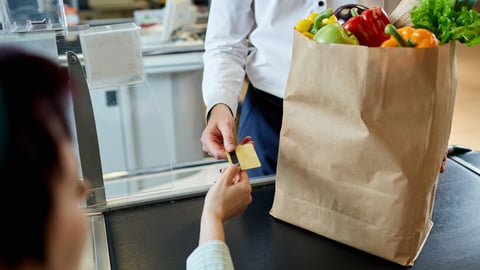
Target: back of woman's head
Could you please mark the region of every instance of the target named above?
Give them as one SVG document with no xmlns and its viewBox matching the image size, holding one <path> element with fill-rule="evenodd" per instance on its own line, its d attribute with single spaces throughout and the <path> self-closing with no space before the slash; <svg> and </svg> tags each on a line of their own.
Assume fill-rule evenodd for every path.
<svg viewBox="0 0 480 270">
<path fill-rule="evenodd" d="M 0 211 L 2 215 L 2 229 L 0 233 L 0 266 L 13 266 L 25 259 L 43 262 L 45 258 L 45 232 L 52 205 L 52 175 L 59 166 L 58 147 L 59 138 L 70 138 L 69 128 L 65 110 L 69 94 L 67 90 L 69 85 L 68 74 L 66 69 L 47 59 L 16 49 L 5 47 L 0 47 L 0 175 L 2 195 L 0 197 Z"/>
</svg>

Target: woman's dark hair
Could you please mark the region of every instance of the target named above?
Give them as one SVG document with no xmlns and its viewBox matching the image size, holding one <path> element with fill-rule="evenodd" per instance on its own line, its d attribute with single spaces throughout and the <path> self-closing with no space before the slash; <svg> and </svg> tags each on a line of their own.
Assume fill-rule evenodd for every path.
<svg viewBox="0 0 480 270">
<path fill-rule="evenodd" d="M 66 106 L 69 97 L 69 81 L 67 69 L 60 66 L 54 62 L 39 56 L 9 47 L 0 47 L 0 176 L 2 195 L 0 195 L 0 211 L 2 215 L 2 229 L 0 233 L 0 265 L 8 266 L 14 266 L 25 259 L 33 261 L 45 262 L 46 229 L 53 206 L 52 180 L 53 176 L 59 168 L 58 142 L 60 138 L 71 138 L 69 125 L 66 116 Z"/>
</svg>

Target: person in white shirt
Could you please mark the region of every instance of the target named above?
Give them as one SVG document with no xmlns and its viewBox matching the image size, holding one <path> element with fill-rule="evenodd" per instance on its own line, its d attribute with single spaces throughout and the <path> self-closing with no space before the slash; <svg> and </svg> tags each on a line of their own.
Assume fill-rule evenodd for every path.
<svg viewBox="0 0 480 270">
<path fill-rule="evenodd" d="M 366 0 L 362 1 L 334 0 L 249 0 L 211 0 L 205 44 L 203 84 L 202 88 L 207 114 L 207 124 L 201 137 L 203 151 L 218 159 L 226 157 L 225 151 L 229 152 L 235 150 L 236 127 L 235 118 L 244 81 L 247 75 L 249 84 L 241 109 L 238 131 L 238 138 L 249 136 L 255 141 L 255 148 L 262 164 L 261 168 L 249 170 L 249 177 L 275 174 L 282 117 L 282 103 L 290 64 L 294 26 L 299 19 L 306 18 L 311 12 L 320 12 L 328 8 L 334 9 L 345 4 L 357 3 L 369 7 L 376 5 L 382 6 L 389 14 L 400 0 Z"/>
</svg>

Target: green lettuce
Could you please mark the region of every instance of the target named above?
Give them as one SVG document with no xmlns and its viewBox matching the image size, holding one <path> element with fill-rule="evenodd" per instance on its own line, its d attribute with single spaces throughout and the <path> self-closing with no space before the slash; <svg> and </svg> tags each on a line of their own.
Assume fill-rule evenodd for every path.
<svg viewBox="0 0 480 270">
<path fill-rule="evenodd" d="M 429 30 L 435 34 L 439 40 L 440 44 L 444 44 L 452 40 L 456 40 L 469 46 L 473 46 L 480 43 L 480 13 L 463 5 L 460 9 L 456 10 L 454 8 L 456 1 L 454 0 L 422 0 L 418 6 L 413 7 L 410 14 L 413 25 L 416 28 L 424 28 Z"/>
</svg>

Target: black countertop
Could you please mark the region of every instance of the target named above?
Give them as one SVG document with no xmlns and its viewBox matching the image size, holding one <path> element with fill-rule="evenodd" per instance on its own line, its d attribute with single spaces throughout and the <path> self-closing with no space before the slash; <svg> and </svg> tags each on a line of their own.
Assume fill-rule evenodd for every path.
<svg viewBox="0 0 480 270">
<path fill-rule="evenodd" d="M 244 214 L 229 221 L 225 225 L 226 236 L 236 269 L 326 269 L 330 270 L 351 269 L 385 270 L 392 269 L 439 270 L 447 269 L 476 270 L 480 269 L 480 217 L 478 209 L 480 198 L 480 177 L 448 158 L 446 171 L 440 175 L 433 215 L 434 226 L 420 255 L 413 267 L 404 267 L 315 234 L 271 217 L 268 213 L 273 202 L 274 184 L 268 184 L 254 188 L 252 195 L 254 200 Z M 112 269 L 184 269 L 187 256 L 195 249 L 198 239 L 200 216 L 204 197 L 196 197 L 182 200 L 152 204 L 106 212 L 105 216 L 112 264 Z"/>
</svg>

